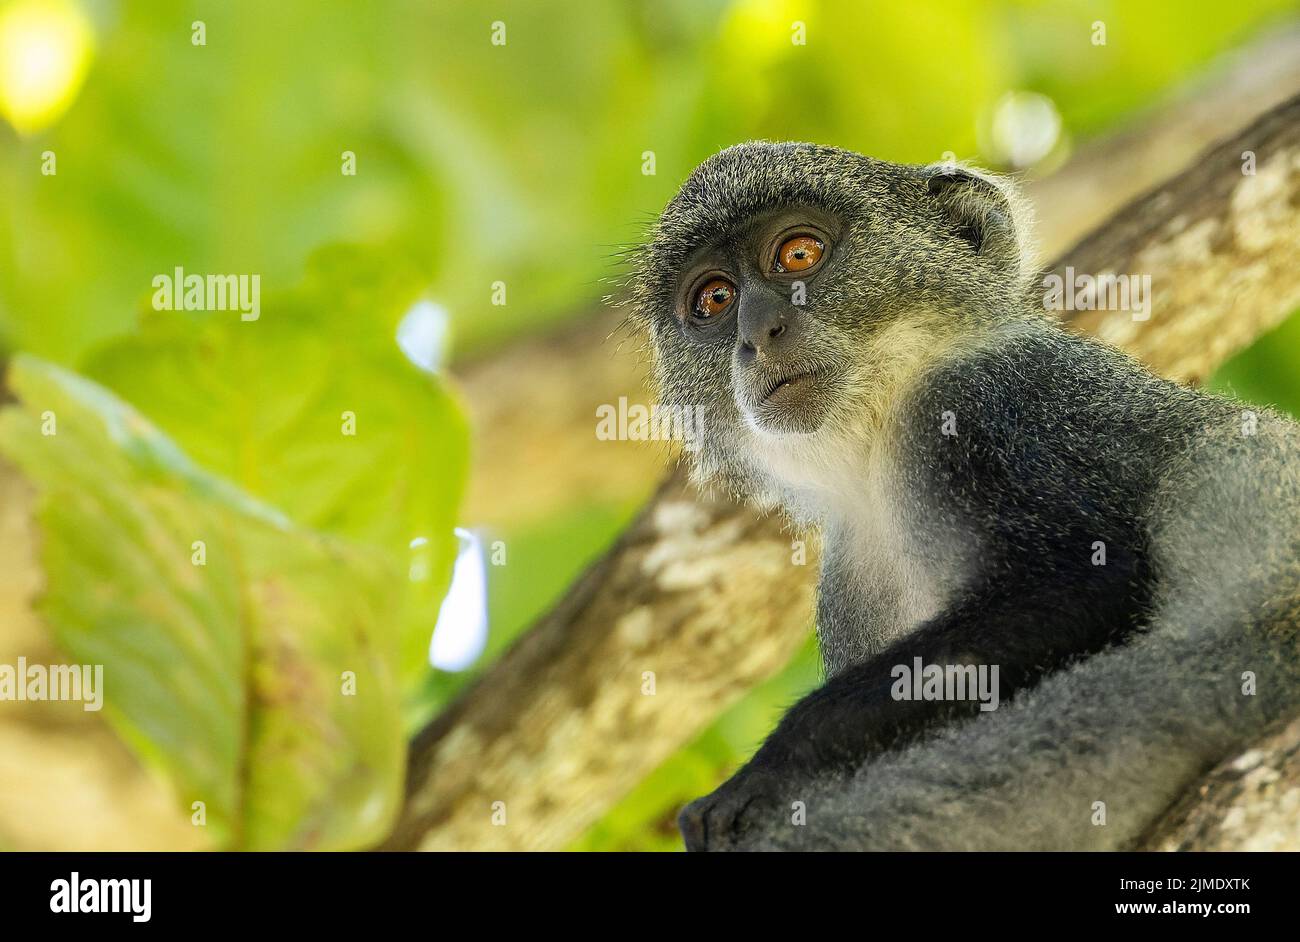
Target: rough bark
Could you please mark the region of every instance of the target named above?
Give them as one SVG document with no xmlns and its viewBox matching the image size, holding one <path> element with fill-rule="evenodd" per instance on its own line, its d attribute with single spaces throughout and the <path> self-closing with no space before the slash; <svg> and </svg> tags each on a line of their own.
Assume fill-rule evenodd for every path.
<svg viewBox="0 0 1300 942">
<path fill-rule="evenodd" d="M 1254 122 L 1247 130 L 1203 154 L 1183 173 L 1135 202 L 1067 253 L 1064 259 L 1077 272 L 1150 274 L 1152 285 L 1152 316 L 1144 322 L 1118 312 L 1078 311 L 1071 324 L 1130 352 L 1158 371 L 1178 380 L 1195 381 L 1207 376 L 1215 366 L 1288 315 L 1300 301 L 1300 150 L 1300 99 L 1293 99 Z M 1246 154 L 1254 155 L 1254 175 L 1243 174 Z"/>
<path fill-rule="evenodd" d="M 400 849 L 540 849 L 561 847 L 745 689 L 779 669 L 808 634 L 814 565 L 791 565 L 791 541 L 776 523 L 719 498 L 698 498 L 673 474 L 625 537 L 575 585 L 565 599 L 412 744 L 408 807 L 387 846 Z M 1071 322 L 1121 345 L 1166 375 L 1193 380 L 1282 319 L 1300 303 L 1300 98 L 1291 100 L 1195 160 L 1186 171 L 1128 206 L 1060 259 L 1053 271 L 1150 275 L 1153 316 L 1140 322 L 1124 311 L 1080 312 Z M 655 672 L 656 693 L 648 696 L 642 686 L 644 671 Z M 1255 153 L 1256 174 L 1242 174 L 1244 151 Z M 505 824 L 493 823 L 497 801 L 505 807 Z"/>
<path fill-rule="evenodd" d="M 1300 91 L 1300 29 L 1291 26 L 1232 51 L 1174 92 L 1169 101 L 1133 118 L 1123 127 L 1084 145 L 1071 157 L 1066 171 L 1028 181 L 1027 190 L 1039 220 L 1043 257 L 1054 258 L 1103 223 L 1119 207 L 1181 171 L 1204 146 L 1246 126 Z"/>
<path fill-rule="evenodd" d="M 1143 839 L 1141 849 L 1171 851 L 1300 851 L 1300 718 L 1237 756 L 1221 764 L 1169 810 L 1164 819 Z"/>
<path fill-rule="evenodd" d="M 789 660 L 806 635 L 812 608 L 813 578 L 792 564 L 792 541 L 772 518 L 761 519 L 727 499 L 695 495 L 675 473 L 613 550 L 581 578 L 556 609 L 503 656 L 508 669 L 494 670 L 419 736 L 412 747 L 411 781 L 426 785 L 412 790 L 403 828 L 393 838 L 393 847 L 490 850 L 560 848 L 645 773 L 665 759 L 698 724 Z M 494 802 L 505 802 L 506 826 L 493 825 Z"/>
</svg>

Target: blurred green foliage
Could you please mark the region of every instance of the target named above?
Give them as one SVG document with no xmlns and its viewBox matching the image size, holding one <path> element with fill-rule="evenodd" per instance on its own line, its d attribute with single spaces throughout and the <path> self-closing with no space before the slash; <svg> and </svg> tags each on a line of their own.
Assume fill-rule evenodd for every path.
<svg viewBox="0 0 1300 942">
<path fill-rule="evenodd" d="M 37 609 L 68 656 L 106 667 L 105 716 L 130 747 L 171 781 L 179 810 L 203 801 L 215 847 L 362 847 L 383 837 L 400 798 L 407 728 L 428 718 L 428 645 L 457 550 L 453 532 L 467 468 L 468 431 L 461 409 L 441 379 L 412 363 L 395 342 L 400 319 L 428 294 L 431 270 L 419 249 L 430 199 L 417 199 L 403 223 L 379 195 L 396 193 L 373 127 L 354 136 L 373 143 L 374 174 L 344 177 L 334 131 L 349 121 L 323 84 L 346 82 L 347 68 L 292 66 L 294 19 L 309 7 L 210 8 L 205 4 L 0 0 L 0 109 L 27 132 L 19 137 L 0 124 L 0 353 L 14 354 L 7 385 L 20 399 L 0 414 L 0 453 L 39 488 L 43 591 Z M 153 310 L 154 279 L 178 269 L 262 279 L 261 317 L 245 322 L 236 310 Z M 67 112 L 23 106 L 70 58 L 60 43 L 91 36 L 90 70 Z M 355 24 L 334 20 L 327 49 L 358 39 Z M 35 85 L 12 84 L 33 48 Z M 208 18 L 208 45 L 190 42 L 195 18 Z M 434 191 L 428 174 L 406 168 L 406 183 Z M 382 59 L 382 34 L 374 34 L 365 54 Z M 302 163 L 317 148 L 328 175 Z M 86 34 L 71 26 L 87 15 L 94 27 Z"/>
<path fill-rule="evenodd" d="M 1206 385 L 1212 391 L 1236 397 L 1247 402 L 1274 406 L 1300 418 L 1300 369 L 1296 363 L 1300 353 L 1300 310 L 1272 331 L 1257 339 L 1255 343 L 1223 364 Z"/>
<path fill-rule="evenodd" d="M 1290 0 L 1113 2 L 842 3 L 831 0 L 633 0 L 621 2 L 503 0 L 489 9 L 444 0 L 322 4 L 313 0 L 201 2 L 86 0 L 96 42 L 89 76 L 70 110 L 50 128 L 22 139 L 0 129 L 0 259 L 0 334 L 9 344 L 73 366 L 99 342 L 133 330 L 152 275 L 179 265 L 196 272 L 260 272 L 268 286 L 292 285 L 313 248 L 338 241 L 380 246 L 411 260 L 452 315 L 459 349 L 469 349 L 587 308 L 607 287 L 619 248 L 636 240 L 688 170 L 720 146 L 755 137 L 819 140 L 902 161 L 978 156 L 978 127 L 1003 91 L 1028 88 L 1053 98 L 1069 135 L 1091 135 L 1146 102 L 1173 80 L 1293 5 Z M 501 279 L 510 287 L 508 305 L 490 305 L 490 284 Z M 37 172 L 46 149 L 58 155 L 58 177 Z M 807 23 L 808 46 L 790 43 L 790 22 Z M 507 23 L 507 45 L 489 43 L 491 22 Z M 1106 22 L 1107 46 L 1089 43 L 1092 22 Z M 342 152 L 356 153 L 357 175 L 340 175 Z M 206 46 L 190 44 L 195 19 L 206 24 Z M 656 153 L 656 175 L 641 174 L 644 151 Z"/>
<path fill-rule="evenodd" d="M 212 704 L 245 703 L 262 674 L 245 669 L 262 621 L 232 603 L 283 558 L 285 591 L 321 624 L 351 612 L 360 635 L 318 638 L 288 615 L 294 657 L 334 658 L 364 637 L 392 649 L 365 649 L 377 677 L 395 671 L 412 725 L 468 679 L 427 669 L 428 636 L 449 572 L 467 449 L 465 420 L 442 382 L 407 363 L 392 340 L 399 319 L 418 298 L 432 298 L 449 313 L 455 353 L 472 353 L 593 308 L 621 275 L 620 259 L 693 166 L 720 147 L 751 138 L 814 139 L 901 161 L 937 161 L 946 152 L 992 164 L 986 132 L 996 102 L 1012 89 L 1042 93 L 1058 109 L 1063 133 L 1042 167 L 1063 160 L 1073 143 L 1120 123 L 1210 58 L 1293 9 L 1292 0 L 1119 2 L 975 0 L 947 3 L 844 3 L 837 0 L 502 0 L 491 7 L 441 0 L 322 3 L 317 0 L 0 0 L 0 16 L 17 1 L 86 19 L 89 44 L 60 106 L 16 132 L 0 120 L 0 352 L 27 351 L 21 381 L 81 418 L 48 456 L 30 429 L 40 402 L 9 410 L 0 426 L 0 449 L 42 486 L 51 583 L 45 614 L 67 648 L 132 669 L 129 656 L 192 676 L 212 700 L 151 725 L 146 715 L 166 691 L 146 683 L 110 711 L 121 733 L 186 787 L 212 793 L 233 840 L 264 847 L 304 840 L 340 846 L 360 839 L 318 816 L 321 796 L 292 785 L 308 769 L 333 782 L 356 762 L 371 770 L 356 781 L 386 797 L 393 786 L 387 698 L 372 703 L 380 745 L 359 744 L 322 771 L 313 736 L 355 734 L 357 718 L 326 712 L 338 729 L 316 729 L 278 760 L 289 720 L 272 710 L 248 781 L 231 780 L 230 763 L 252 745 L 212 712 Z M 671 811 L 737 767 L 787 703 L 817 681 L 811 647 L 779 677 L 751 694 L 614 809 L 578 847 L 677 847 Z M 625 525 L 638 496 L 557 511 L 552 518 L 509 534 L 512 577 L 492 579 L 488 662 Z M 188 570 L 162 579 L 148 647 L 124 631 L 135 612 L 96 592 L 77 602 L 74 584 L 119 582 L 145 590 L 144 561 L 169 574 L 201 520 L 221 531 L 211 542 L 258 566 L 208 565 L 225 593 L 197 599 Z M 259 273 L 266 294 L 260 321 L 242 324 L 236 314 L 151 311 L 152 278 L 180 266 L 193 273 Z M 1243 395 L 1298 408 L 1294 359 L 1300 332 L 1294 320 L 1219 375 Z M 162 430 L 115 437 L 126 408 L 48 365 L 52 362 L 92 377 Z M 415 536 L 428 537 L 423 580 L 405 579 Z M 125 537 L 97 555 L 78 530 L 104 538 L 117 525 Z M 264 770 L 289 777 L 282 798 L 260 787 Z M 341 412 L 357 413 L 357 438 L 339 436 Z M 792 22 L 806 23 L 807 46 L 791 43 Z M 493 282 L 508 285 L 508 304 L 491 304 Z M 506 45 L 490 43 L 493 21 L 506 23 Z M 210 757 L 185 751 L 180 741 L 197 736 Z M 1095 21 L 1106 23 L 1106 46 L 1090 43 Z M 195 20 L 204 23 L 205 45 L 191 42 Z"/>
<path fill-rule="evenodd" d="M 410 541 L 420 536 L 429 541 L 422 551 L 433 578 L 403 581 L 401 675 L 408 690 L 426 677 L 429 638 L 457 548 L 453 533 L 466 464 L 466 423 L 446 389 L 403 359 L 393 340 L 400 316 L 417 300 L 423 286 L 412 270 L 356 250 L 336 247 L 314 255 L 302 285 L 264 300 L 267 315 L 249 324 L 232 315 L 187 316 L 186 312 L 148 311 L 137 333 L 110 342 L 87 359 L 86 373 L 127 399 L 145 404 L 151 417 L 195 460 L 313 529 L 388 549 L 396 569 L 405 568 Z M 355 435 L 341 434 L 348 415 L 355 417 Z"/>
<path fill-rule="evenodd" d="M 21 355 L 11 366 L 7 382 L 24 405 L 0 412 L 0 453 L 15 462 L 40 489 L 41 565 L 47 583 L 38 609 L 74 663 L 103 665 L 104 715 L 146 761 L 170 775 L 184 808 L 201 801 L 215 845 L 254 849 L 363 847 L 383 837 L 400 798 L 406 749 L 398 705 L 391 569 L 381 553 L 356 549 L 305 530 L 192 463 L 170 440 L 131 409 L 95 385 L 43 361 Z M 341 696 L 346 671 L 359 695 Z"/>
</svg>

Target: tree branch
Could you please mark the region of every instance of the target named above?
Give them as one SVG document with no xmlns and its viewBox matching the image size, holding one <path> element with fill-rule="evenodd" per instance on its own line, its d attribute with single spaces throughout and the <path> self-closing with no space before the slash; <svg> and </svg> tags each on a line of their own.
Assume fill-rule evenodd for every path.
<svg viewBox="0 0 1300 942">
<path fill-rule="evenodd" d="M 1139 849 L 1173 851 L 1235 850 L 1240 851 L 1300 851 L 1300 718 L 1217 767 L 1170 809 L 1164 818 L 1141 840 Z"/>
</svg>

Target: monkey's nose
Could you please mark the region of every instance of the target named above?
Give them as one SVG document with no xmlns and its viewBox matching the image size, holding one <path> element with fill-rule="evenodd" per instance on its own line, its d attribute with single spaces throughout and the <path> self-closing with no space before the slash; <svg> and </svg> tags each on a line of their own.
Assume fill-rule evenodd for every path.
<svg viewBox="0 0 1300 942">
<path fill-rule="evenodd" d="M 759 353 L 770 354 L 787 342 L 791 332 L 783 313 L 774 307 L 752 313 L 742 312 L 739 339 L 743 351 L 751 356 Z"/>
</svg>

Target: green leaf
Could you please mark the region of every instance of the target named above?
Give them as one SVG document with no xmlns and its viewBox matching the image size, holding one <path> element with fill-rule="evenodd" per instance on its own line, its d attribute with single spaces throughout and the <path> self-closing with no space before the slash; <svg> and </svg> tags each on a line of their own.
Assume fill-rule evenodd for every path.
<svg viewBox="0 0 1300 942">
<path fill-rule="evenodd" d="M 174 443 L 124 403 L 93 383 L 35 358 L 20 355 L 11 365 L 9 384 L 21 401 L 0 411 L 0 452 L 37 486 L 45 590 L 37 608 L 73 662 L 104 665 L 104 716 L 144 760 L 168 774 L 186 814 L 200 800 L 217 845 L 251 849 L 361 847 L 383 837 L 399 802 L 405 755 L 395 677 L 392 587 L 406 577 L 385 555 L 313 533 L 194 465 Z M 344 695 L 344 672 L 355 674 L 355 695 Z"/>
<path fill-rule="evenodd" d="M 421 296 L 419 276 L 379 253 L 339 246 L 315 254 L 303 283 L 294 290 L 264 297 L 257 321 L 242 321 L 237 311 L 196 315 L 174 311 L 150 311 L 139 333 L 113 342 L 88 360 L 87 373 L 134 404 L 201 464 L 308 527 L 372 545 L 422 577 L 404 581 L 400 634 L 403 687 L 410 691 L 428 672 L 427 647 L 455 557 L 454 525 L 467 468 L 467 428 L 459 406 L 439 379 L 416 368 L 402 353 L 395 340 L 398 321 Z M 411 558 L 410 541 L 425 537 L 418 566 Z"/>
<path fill-rule="evenodd" d="M 1205 384 L 1210 391 L 1239 398 L 1247 402 L 1272 405 L 1295 416 L 1300 416 L 1300 376 L 1294 367 L 1300 349 L 1300 310 L 1296 310 L 1274 329 L 1259 337 L 1248 347 L 1235 354 L 1220 366 Z"/>
</svg>

